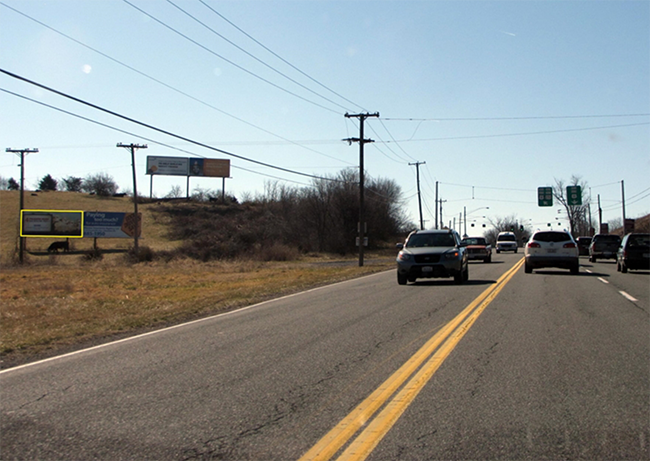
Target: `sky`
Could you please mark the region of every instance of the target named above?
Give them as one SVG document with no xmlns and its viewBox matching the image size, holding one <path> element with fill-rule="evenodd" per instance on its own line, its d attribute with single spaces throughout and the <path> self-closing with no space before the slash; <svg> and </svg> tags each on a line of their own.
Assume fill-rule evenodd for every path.
<svg viewBox="0 0 650 461">
<path fill-rule="evenodd" d="M 562 206 L 538 207 L 537 188 L 578 177 L 587 184 L 595 221 L 600 197 L 603 223 L 621 218 L 624 192 L 626 218 L 650 214 L 650 1 L 493 1 L 155 0 L 0 0 L 0 79 L 0 177 L 20 180 L 19 156 L 5 149 L 39 148 L 25 158 L 25 186 L 33 191 L 47 173 L 58 179 L 104 173 L 111 175 L 123 191 L 134 190 L 130 152 L 116 144 L 147 144 L 135 153 L 138 194 L 165 197 L 173 187 L 187 189 L 185 177 L 146 175 L 146 156 L 231 159 L 231 170 L 224 189 L 239 198 L 253 197 L 275 182 L 291 187 L 309 187 L 314 177 L 333 177 L 343 169 L 359 167 L 359 145 L 342 140 L 360 137 L 359 119 L 344 114 L 380 114 L 364 121 L 364 158 L 366 177 L 393 180 L 402 190 L 404 211 L 413 222 L 418 223 L 417 162 L 425 227 L 434 227 L 437 182 L 444 225 L 453 224 L 466 212 L 469 234 L 480 234 L 484 224 L 511 217 L 531 228 L 568 227 Z M 223 179 L 191 177 L 190 190 L 221 191 Z M 109 112 L 146 124 L 155 130 L 114 115 Z"/>
</svg>

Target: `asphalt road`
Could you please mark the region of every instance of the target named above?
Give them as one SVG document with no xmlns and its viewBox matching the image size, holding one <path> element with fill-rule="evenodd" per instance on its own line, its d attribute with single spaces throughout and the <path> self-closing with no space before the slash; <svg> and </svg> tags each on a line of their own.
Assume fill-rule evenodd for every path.
<svg viewBox="0 0 650 461">
<path fill-rule="evenodd" d="M 563 270 L 541 270 L 524 275 L 520 253 L 494 255 L 493 264 L 470 263 L 470 281 L 461 287 L 441 278 L 398 287 L 394 270 L 306 292 L 230 313 L 34 364 L 0 372 L 0 458 L 40 460 L 134 459 L 168 460 L 199 459 L 236 460 L 359 459 L 379 460 L 576 459 L 650 459 L 650 272 L 617 273 L 613 262 L 582 263 L 579 276 Z"/>
</svg>

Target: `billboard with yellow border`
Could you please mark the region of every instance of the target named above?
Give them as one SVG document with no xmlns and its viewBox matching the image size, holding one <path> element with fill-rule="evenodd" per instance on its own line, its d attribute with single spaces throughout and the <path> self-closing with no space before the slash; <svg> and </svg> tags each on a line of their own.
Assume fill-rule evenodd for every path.
<svg viewBox="0 0 650 461">
<path fill-rule="evenodd" d="M 48 237 L 83 238 L 83 230 L 84 212 L 75 210 L 21 210 L 20 233 L 20 237 Z"/>
</svg>

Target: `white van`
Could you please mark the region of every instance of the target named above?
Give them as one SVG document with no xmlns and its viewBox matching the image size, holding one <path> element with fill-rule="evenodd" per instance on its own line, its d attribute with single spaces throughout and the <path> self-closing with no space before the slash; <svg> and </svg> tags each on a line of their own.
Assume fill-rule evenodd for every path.
<svg viewBox="0 0 650 461">
<path fill-rule="evenodd" d="M 502 251 L 512 251 L 516 254 L 518 248 L 516 236 L 513 232 L 502 232 L 498 234 L 496 244 L 496 252 L 499 253 Z"/>
</svg>

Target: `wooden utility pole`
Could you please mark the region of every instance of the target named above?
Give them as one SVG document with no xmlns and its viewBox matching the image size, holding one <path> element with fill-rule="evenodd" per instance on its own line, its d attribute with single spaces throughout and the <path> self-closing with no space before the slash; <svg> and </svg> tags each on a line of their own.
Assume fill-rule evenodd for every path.
<svg viewBox="0 0 650 461">
<path fill-rule="evenodd" d="M 118 143 L 116 147 L 130 149 L 132 162 L 133 184 L 134 195 L 133 196 L 135 219 L 136 227 L 135 225 L 134 242 L 134 250 L 136 259 L 139 255 L 138 239 L 141 229 L 141 224 L 139 219 L 138 210 L 138 203 L 137 184 L 136 177 L 135 154 L 135 149 L 145 149 L 149 146 L 145 145 L 131 144 L 126 144 Z"/>
<path fill-rule="evenodd" d="M 434 205 L 435 211 L 435 229 L 439 229 L 438 216 L 438 181 L 436 181 L 435 186 L 435 207 Z"/>
<path fill-rule="evenodd" d="M 364 214 L 364 143 L 375 142 L 371 139 L 364 139 L 364 122 L 367 117 L 379 117 L 379 113 L 377 112 L 373 114 L 366 113 L 360 114 L 352 114 L 346 113 L 345 118 L 358 118 L 360 121 L 360 138 L 348 138 L 344 140 L 349 142 L 350 145 L 353 142 L 359 142 L 360 148 L 360 164 L 359 177 L 360 181 L 359 202 L 359 222 L 358 226 L 359 244 L 359 267 L 363 266 L 364 260 L 365 219 Z"/>
<path fill-rule="evenodd" d="M 40 151 L 36 148 L 16 149 L 7 148 L 5 152 L 20 154 L 20 166 L 21 170 L 20 175 L 20 190 L 19 213 L 19 232 L 22 225 L 20 221 L 22 218 L 22 211 L 24 208 L 24 160 L 25 154 L 32 153 L 37 153 Z M 24 260 L 24 255 L 25 239 L 19 235 L 19 262 L 22 264 Z"/>
<path fill-rule="evenodd" d="M 417 189 L 419 209 L 420 223 L 420 229 L 424 231 L 424 225 L 422 209 L 421 193 L 420 189 L 420 185 L 419 166 L 427 162 L 416 162 L 414 163 L 409 163 L 409 166 L 416 166 L 416 171 Z"/>
</svg>

